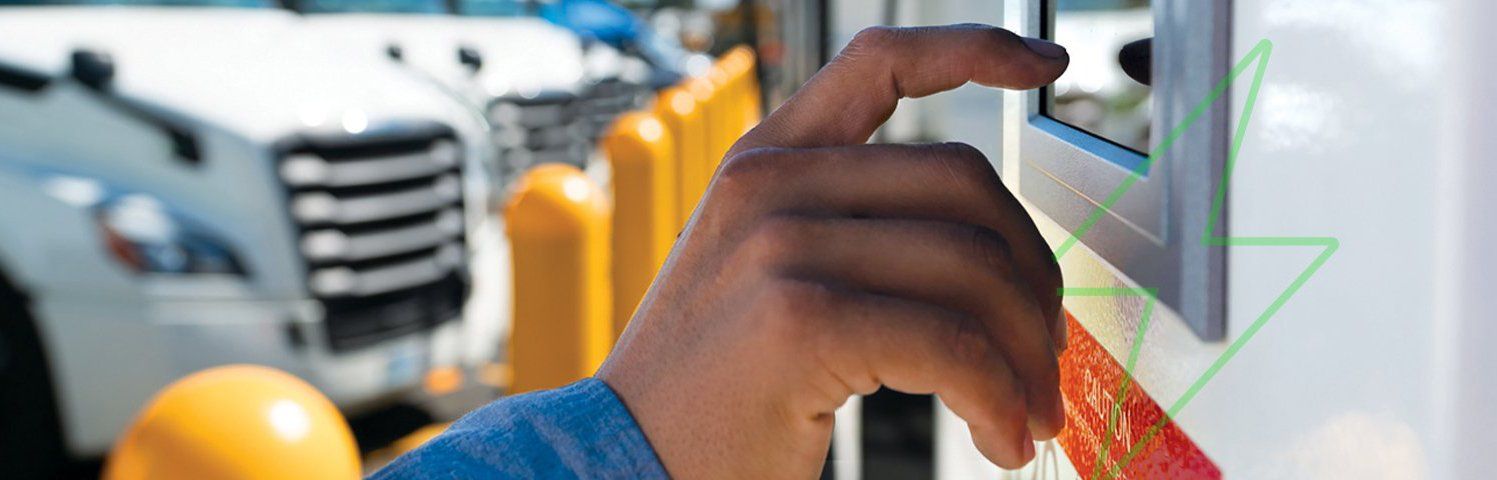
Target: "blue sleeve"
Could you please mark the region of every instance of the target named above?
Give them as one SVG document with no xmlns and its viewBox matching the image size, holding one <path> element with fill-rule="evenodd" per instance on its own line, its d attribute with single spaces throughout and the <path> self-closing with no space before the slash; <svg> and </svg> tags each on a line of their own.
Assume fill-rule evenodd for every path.
<svg viewBox="0 0 1497 480">
<path fill-rule="evenodd" d="M 667 474 L 633 418 L 610 388 L 600 380 L 589 378 L 558 389 L 537 392 L 501 399 L 466 415 L 443 433 L 375 473 L 370 479 L 584 478 L 591 479 L 636 479 L 668 478 Z"/>
</svg>

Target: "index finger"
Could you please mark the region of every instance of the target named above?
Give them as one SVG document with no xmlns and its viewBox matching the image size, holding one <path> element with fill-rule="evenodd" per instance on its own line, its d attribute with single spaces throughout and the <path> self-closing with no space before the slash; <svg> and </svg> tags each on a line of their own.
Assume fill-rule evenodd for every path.
<svg viewBox="0 0 1497 480">
<path fill-rule="evenodd" d="M 1047 84 L 1059 77 L 1069 63 L 1065 48 L 1043 40 L 1024 38 L 998 27 L 974 24 L 933 27 L 874 27 L 861 31 L 845 49 L 793 96 L 735 144 L 727 156 L 756 147 L 815 147 L 862 144 L 891 116 L 900 98 L 917 98 L 956 88 L 968 82 L 1008 89 L 1031 89 Z"/>
</svg>

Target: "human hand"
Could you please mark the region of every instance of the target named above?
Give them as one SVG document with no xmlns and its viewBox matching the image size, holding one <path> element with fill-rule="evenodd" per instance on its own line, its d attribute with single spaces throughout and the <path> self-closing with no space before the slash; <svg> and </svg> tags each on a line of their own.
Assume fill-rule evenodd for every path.
<svg viewBox="0 0 1497 480">
<path fill-rule="evenodd" d="M 863 145 L 892 113 L 899 98 L 927 96 L 971 81 L 994 87 L 1028 90 L 1054 81 L 1069 63 L 1064 48 L 988 26 L 867 29 L 795 95 L 735 145 L 616 348 L 596 376 L 612 387 L 632 413 L 669 472 L 676 477 L 811 478 L 821 469 L 831 437 L 833 412 L 853 394 L 870 394 L 882 386 L 909 393 L 934 393 L 969 424 L 977 448 L 997 465 L 1015 469 L 1034 457 L 1034 441 L 1052 438 L 1064 425 L 1056 356 L 1066 343 L 1059 298 L 1060 271 L 1036 227 L 981 153 L 967 145 Z"/>
</svg>

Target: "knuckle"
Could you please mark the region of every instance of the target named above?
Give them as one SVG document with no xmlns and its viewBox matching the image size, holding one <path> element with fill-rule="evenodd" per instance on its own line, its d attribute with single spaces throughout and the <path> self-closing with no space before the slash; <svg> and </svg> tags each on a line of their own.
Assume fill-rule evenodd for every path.
<svg viewBox="0 0 1497 480">
<path fill-rule="evenodd" d="M 889 45 L 897 34 L 898 29 L 894 27 L 884 26 L 871 26 L 863 29 L 856 33 L 846 49 L 858 51 L 872 49 L 881 49 Z"/>
<path fill-rule="evenodd" d="M 755 226 L 749 237 L 749 248 L 753 257 L 760 260 L 766 260 L 782 258 L 802 249 L 809 240 L 808 227 L 804 221 L 783 215 L 771 215 Z"/>
<path fill-rule="evenodd" d="M 1012 274 L 1015 261 L 1012 246 L 1003 235 L 989 228 L 972 225 L 962 226 L 960 233 L 952 233 L 962 237 L 967 241 L 975 258 L 981 261 L 981 264 L 1000 273 L 1000 276 L 1005 277 Z"/>
<path fill-rule="evenodd" d="M 977 148 L 965 143 L 954 142 L 934 145 L 930 148 L 934 149 L 936 160 L 944 167 L 964 180 L 986 182 L 988 178 L 995 175 L 995 171 L 986 156 Z"/>
<path fill-rule="evenodd" d="M 954 359 L 966 365 L 987 365 L 992 359 L 992 345 L 984 330 L 978 327 L 970 320 L 955 321 L 948 347 Z"/>
<path fill-rule="evenodd" d="M 747 195 L 766 184 L 769 175 L 773 172 L 779 156 L 778 152 L 771 148 L 760 147 L 741 152 L 725 160 L 718 173 L 714 185 L 721 193 L 730 197 L 738 198 L 743 195 Z"/>
<path fill-rule="evenodd" d="M 788 345 L 808 337 L 809 332 L 807 304 L 798 303 L 806 300 L 796 297 L 792 290 L 797 289 L 781 279 L 771 279 L 754 304 L 759 313 L 757 323 L 757 335 L 772 344 Z"/>
<path fill-rule="evenodd" d="M 769 288 L 767 303 L 777 315 L 773 315 L 781 320 L 796 323 L 794 327 L 798 332 L 803 321 L 789 319 L 801 319 L 819 316 L 834 304 L 834 294 L 829 287 L 817 282 L 783 278 L 773 280 Z"/>
<path fill-rule="evenodd" d="M 961 142 L 948 142 L 939 144 L 939 145 L 948 151 L 950 155 L 963 159 L 965 161 L 972 161 L 986 167 L 988 163 L 986 156 L 977 148 L 967 143 Z"/>
<path fill-rule="evenodd" d="M 952 161 L 957 163 L 958 165 L 975 178 L 979 178 L 986 180 L 990 177 L 994 176 L 995 171 L 988 159 L 980 150 L 970 145 L 963 143 L 953 144 L 953 150 Z"/>
</svg>

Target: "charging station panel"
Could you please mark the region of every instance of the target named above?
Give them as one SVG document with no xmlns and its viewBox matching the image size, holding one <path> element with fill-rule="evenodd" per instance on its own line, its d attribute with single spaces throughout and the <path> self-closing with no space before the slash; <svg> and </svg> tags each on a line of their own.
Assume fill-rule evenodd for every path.
<svg viewBox="0 0 1497 480">
<path fill-rule="evenodd" d="M 1185 122 L 1225 75 L 1229 66 L 1228 5 L 1224 2 L 1181 0 L 1009 0 L 1007 13 L 1021 35 L 1047 37 L 1067 47 L 1072 62 L 1066 75 L 1052 87 L 1017 94 L 1022 120 L 1017 141 L 1019 191 L 1023 196 L 1139 287 L 1156 289 L 1159 301 L 1177 312 L 1203 340 L 1217 340 L 1225 336 L 1225 251 L 1205 243 L 1205 237 L 1225 234 L 1225 211 L 1209 236 L 1207 222 L 1226 159 L 1229 106 L 1224 99 L 1212 103 L 1166 148 L 1158 148 L 1171 131 Z M 1143 69 L 1137 70 L 1138 55 L 1145 55 Z"/>
</svg>

